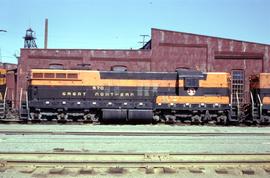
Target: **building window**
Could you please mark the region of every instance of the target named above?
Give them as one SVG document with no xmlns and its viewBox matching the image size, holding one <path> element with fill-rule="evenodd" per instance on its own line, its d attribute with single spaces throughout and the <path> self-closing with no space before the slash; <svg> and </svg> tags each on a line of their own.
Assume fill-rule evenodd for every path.
<svg viewBox="0 0 270 178">
<path fill-rule="evenodd" d="M 119 72 L 127 71 L 127 67 L 122 65 L 116 65 L 111 67 L 111 71 L 121 71 Z"/>
<path fill-rule="evenodd" d="M 50 64 L 49 67 L 51 69 L 64 69 L 64 68 L 63 64 Z"/>
<path fill-rule="evenodd" d="M 181 70 L 181 71 L 186 70 L 190 70 L 190 68 L 186 67 L 178 67 L 174 70 L 176 71 Z"/>
<path fill-rule="evenodd" d="M 245 88 L 245 79 L 244 70 L 232 70 L 231 73 L 232 79 L 231 83 L 232 97 L 232 104 L 243 104 L 243 103 L 245 99 L 245 92 L 244 94 Z"/>
</svg>

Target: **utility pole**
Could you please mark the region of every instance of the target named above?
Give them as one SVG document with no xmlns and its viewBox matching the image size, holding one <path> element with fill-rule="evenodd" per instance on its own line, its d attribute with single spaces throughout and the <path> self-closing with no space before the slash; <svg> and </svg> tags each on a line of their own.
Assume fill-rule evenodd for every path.
<svg viewBox="0 0 270 178">
<path fill-rule="evenodd" d="M 147 35 L 139 35 L 142 37 L 142 41 L 138 42 L 138 43 L 142 44 L 143 47 L 146 43 L 147 43 L 146 38 L 151 36 Z"/>
</svg>

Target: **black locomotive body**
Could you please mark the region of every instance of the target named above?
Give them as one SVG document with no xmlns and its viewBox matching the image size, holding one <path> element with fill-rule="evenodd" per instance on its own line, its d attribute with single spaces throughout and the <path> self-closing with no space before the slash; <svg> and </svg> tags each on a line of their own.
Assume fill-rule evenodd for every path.
<svg viewBox="0 0 270 178">
<path fill-rule="evenodd" d="M 212 121 L 225 123 L 230 117 L 230 82 L 228 73 L 206 73 L 190 70 L 179 70 L 176 72 L 132 72 L 107 71 L 64 70 L 34 69 L 31 72 L 30 82 L 27 94 L 27 102 L 22 109 L 22 119 L 33 119 L 38 120 L 47 119 L 68 120 L 81 119 L 85 120 L 107 122 L 105 121 L 130 122 L 176 121 L 207 122 Z"/>
</svg>

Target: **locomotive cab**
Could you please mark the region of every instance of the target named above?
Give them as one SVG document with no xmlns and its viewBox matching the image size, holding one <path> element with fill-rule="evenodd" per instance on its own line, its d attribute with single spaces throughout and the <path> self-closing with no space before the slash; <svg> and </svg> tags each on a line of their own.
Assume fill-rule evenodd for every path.
<svg viewBox="0 0 270 178">
<path fill-rule="evenodd" d="M 193 95 L 199 87 L 199 80 L 205 79 L 205 74 L 204 74 L 200 71 L 182 69 L 178 69 L 177 72 L 177 76 L 178 82 L 179 84 L 179 80 L 183 80 L 184 84 L 184 90 L 186 90 L 189 95 Z M 178 84 L 178 94 L 181 94 L 180 89 L 181 91 L 181 86 L 180 88 Z"/>
</svg>

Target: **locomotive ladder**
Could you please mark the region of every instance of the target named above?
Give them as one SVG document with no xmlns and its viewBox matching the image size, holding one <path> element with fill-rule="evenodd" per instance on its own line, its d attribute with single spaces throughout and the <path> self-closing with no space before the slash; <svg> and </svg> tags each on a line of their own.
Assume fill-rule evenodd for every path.
<svg viewBox="0 0 270 178">
<path fill-rule="evenodd" d="M 20 97 L 20 110 L 19 108 L 20 114 L 20 119 L 23 120 L 28 120 L 29 116 L 28 100 L 28 96 L 26 91 L 25 94 L 25 101 L 22 100 L 23 95 L 23 91 L 21 88 Z"/>
<path fill-rule="evenodd" d="M 256 123 L 260 123 L 262 114 L 262 107 L 261 107 L 262 105 L 260 97 L 258 94 L 254 96 L 253 96 L 252 92 L 250 92 L 251 104 L 251 117 L 252 121 Z M 258 102 L 255 102 L 255 100 L 259 102 L 259 104 L 255 104 Z"/>
<path fill-rule="evenodd" d="M 3 100 L 0 101 L 0 119 L 4 119 L 5 118 L 6 110 L 6 99 L 7 93 L 8 89 L 7 91 L 8 88 L 6 86 L 4 95 Z"/>
</svg>

